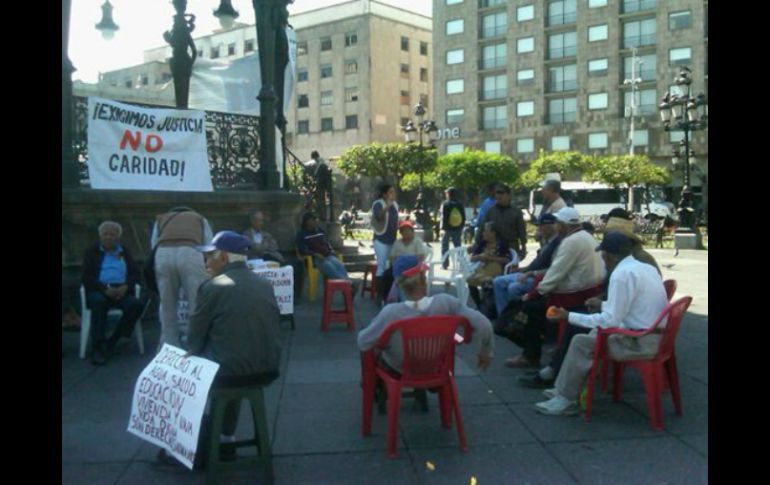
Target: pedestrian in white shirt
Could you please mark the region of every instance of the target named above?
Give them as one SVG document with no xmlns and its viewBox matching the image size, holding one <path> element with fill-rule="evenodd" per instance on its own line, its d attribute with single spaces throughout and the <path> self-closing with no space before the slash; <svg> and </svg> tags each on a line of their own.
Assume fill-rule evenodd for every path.
<svg viewBox="0 0 770 485">
<path fill-rule="evenodd" d="M 555 382 L 555 388 L 543 392 L 550 400 L 535 404 L 536 411 L 550 415 L 574 415 L 579 411 L 577 401 L 593 362 L 593 355 L 598 327 L 606 328 L 617 327 L 633 330 L 646 330 L 653 324 L 667 304 L 666 292 L 659 274 L 651 265 L 639 262 L 632 255 L 632 241 L 620 232 L 608 232 L 597 248 L 611 273 L 607 300 L 601 304 L 601 313 L 585 314 L 569 312 L 560 307 L 551 320 L 567 319 L 571 324 L 593 329 L 589 334 L 577 335 L 572 339 L 563 364 Z M 608 340 L 608 351 L 611 358 L 617 360 L 632 360 L 650 358 L 657 353 L 661 337 L 657 332 L 637 338 L 612 334 Z"/>
</svg>

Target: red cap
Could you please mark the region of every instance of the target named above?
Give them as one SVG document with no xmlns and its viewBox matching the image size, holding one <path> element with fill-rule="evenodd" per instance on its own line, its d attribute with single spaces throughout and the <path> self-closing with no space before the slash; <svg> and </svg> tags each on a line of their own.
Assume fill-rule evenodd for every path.
<svg viewBox="0 0 770 485">
<path fill-rule="evenodd" d="M 398 226 L 399 230 L 404 227 L 408 227 L 412 229 L 414 229 L 414 223 L 410 220 L 402 220 L 404 221 L 400 221 Z"/>
</svg>

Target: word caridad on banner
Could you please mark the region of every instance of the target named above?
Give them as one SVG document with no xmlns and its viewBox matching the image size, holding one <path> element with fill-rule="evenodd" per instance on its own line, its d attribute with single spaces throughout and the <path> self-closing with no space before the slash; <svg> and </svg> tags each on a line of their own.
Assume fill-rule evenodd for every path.
<svg viewBox="0 0 770 485">
<path fill-rule="evenodd" d="M 106 189 L 213 192 L 208 158 L 205 125 L 205 112 L 198 110 L 183 110 L 163 108 L 143 108 L 96 97 L 88 97 L 88 163 L 91 187 L 95 189 Z"/>
</svg>

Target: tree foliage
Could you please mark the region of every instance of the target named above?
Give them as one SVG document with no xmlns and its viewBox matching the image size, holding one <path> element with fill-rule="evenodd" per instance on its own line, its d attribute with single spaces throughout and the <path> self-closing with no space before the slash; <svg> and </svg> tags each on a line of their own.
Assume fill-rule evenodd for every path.
<svg viewBox="0 0 770 485">
<path fill-rule="evenodd" d="M 626 188 L 639 185 L 649 186 L 654 185 L 664 185 L 670 182 L 671 176 L 668 170 L 651 162 L 646 155 L 609 155 L 595 158 L 590 168 L 584 176 L 584 180 L 604 183 L 615 188 Z"/>
<path fill-rule="evenodd" d="M 411 174 L 429 173 L 435 168 L 437 160 L 437 151 L 429 147 L 416 144 L 390 143 L 373 143 L 368 145 L 354 145 L 343 152 L 337 165 L 346 176 L 359 175 L 377 178 L 394 177 L 396 184 L 400 189 L 404 175 Z"/>
<path fill-rule="evenodd" d="M 538 156 L 532 163 L 529 168 L 522 175 L 519 184 L 520 187 L 528 189 L 535 189 L 544 179 L 546 174 L 551 173 L 559 173 L 562 180 L 576 179 L 580 179 L 584 173 L 591 171 L 595 159 L 579 152 L 568 151 L 545 152 L 541 149 Z"/>
</svg>

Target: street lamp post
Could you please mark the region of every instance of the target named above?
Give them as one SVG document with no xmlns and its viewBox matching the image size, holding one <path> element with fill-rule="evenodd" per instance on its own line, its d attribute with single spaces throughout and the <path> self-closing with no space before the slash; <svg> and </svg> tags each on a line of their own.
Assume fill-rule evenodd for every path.
<svg viewBox="0 0 770 485">
<path fill-rule="evenodd" d="M 637 91 L 637 85 L 642 82 L 641 77 L 637 77 L 637 67 L 641 66 L 643 62 L 637 55 L 637 47 L 632 47 L 632 61 L 631 78 L 623 80 L 623 85 L 631 85 L 631 91 L 630 118 L 630 127 L 628 143 L 629 147 L 629 154 L 633 157 L 634 151 L 635 117 L 637 113 L 636 95 Z M 628 195 L 629 211 L 634 212 L 634 190 L 633 186 L 629 186 L 628 191 Z"/>
<path fill-rule="evenodd" d="M 405 140 L 410 143 L 412 134 L 416 132 L 419 145 L 420 154 L 424 155 L 423 149 L 425 149 L 423 140 L 424 134 L 430 137 L 430 133 L 437 132 L 437 127 L 434 121 L 425 119 L 426 110 L 421 101 L 414 107 L 414 114 L 417 120 L 416 124 L 410 119 L 401 127 L 405 135 Z M 417 222 L 423 226 L 424 232 L 424 239 L 427 243 L 433 240 L 433 233 L 430 215 L 425 205 L 424 195 L 423 191 L 424 187 L 424 172 L 420 169 L 419 176 L 419 182 L 418 193 L 416 201 L 416 216 Z"/>
<path fill-rule="evenodd" d="M 691 159 L 694 155 L 690 147 L 690 132 L 707 128 L 708 116 L 708 106 L 706 98 L 702 93 L 696 96 L 691 95 L 691 69 L 683 67 L 674 81 L 679 88 L 679 93 L 666 93 L 659 106 L 660 114 L 665 131 L 683 131 L 684 136 L 680 143 L 681 149 L 675 148 L 673 161 L 676 165 L 680 156 L 684 156 L 683 171 L 683 187 L 678 209 L 680 223 L 677 232 L 683 234 L 699 234 L 694 225 L 694 211 L 691 205 L 690 168 Z"/>
</svg>

